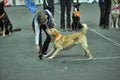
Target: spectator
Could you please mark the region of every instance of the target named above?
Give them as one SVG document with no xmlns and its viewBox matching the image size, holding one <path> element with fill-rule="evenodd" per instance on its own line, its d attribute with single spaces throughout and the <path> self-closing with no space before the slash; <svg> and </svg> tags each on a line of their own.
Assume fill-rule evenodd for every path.
<svg viewBox="0 0 120 80">
<path fill-rule="evenodd" d="M 43 10 L 48 9 L 52 14 L 54 17 L 54 0 L 43 0 Z"/>
<path fill-rule="evenodd" d="M 4 6 L 9 7 L 7 6 L 11 6 L 10 5 L 8 1 L 9 0 L 4 0 Z"/>
<path fill-rule="evenodd" d="M 100 14 L 100 20 L 99 24 L 100 28 L 105 29 L 109 29 L 109 20 L 111 8 L 111 0 L 99 0 Z"/>
<path fill-rule="evenodd" d="M 66 23 L 67 27 L 67 30 L 70 31 L 71 31 L 71 25 L 70 27 L 71 21 L 71 17 L 70 19 L 71 15 L 70 17 L 71 13 L 71 4 L 72 0 L 60 0 L 61 12 L 61 21 L 60 19 L 61 23 L 60 21 L 61 25 L 61 29 L 62 31 L 66 31 L 65 28 L 65 11 L 67 15 L 67 20 L 66 18 L 67 21 L 67 25 Z"/>
</svg>

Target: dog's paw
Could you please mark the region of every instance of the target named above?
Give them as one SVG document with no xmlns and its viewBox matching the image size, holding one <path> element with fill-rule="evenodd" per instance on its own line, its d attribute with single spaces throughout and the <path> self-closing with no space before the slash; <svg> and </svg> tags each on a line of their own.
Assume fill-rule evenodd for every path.
<svg viewBox="0 0 120 80">
<path fill-rule="evenodd" d="M 5 37 L 5 34 L 2 34 L 3 37 Z"/>
<path fill-rule="evenodd" d="M 113 26 L 110 27 L 113 28 Z"/>
<path fill-rule="evenodd" d="M 53 59 L 52 55 L 51 57 L 47 57 L 50 59 Z"/>
<path fill-rule="evenodd" d="M 92 55 L 90 58 L 89 56 L 89 60 L 92 60 L 93 59 Z"/>
<path fill-rule="evenodd" d="M 119 28 L 117 24 L 116 27 L 117 30 Z"/>
<path fill-rule="evenodd" d="M 47 55 L 43 55 L 44 58 L 49 56 Z"/>
<path fill-rule="evenodd" d="M 10 33 L 9 31 L 9 35 L 12 35 L 11 31 Z"/>
</svg>

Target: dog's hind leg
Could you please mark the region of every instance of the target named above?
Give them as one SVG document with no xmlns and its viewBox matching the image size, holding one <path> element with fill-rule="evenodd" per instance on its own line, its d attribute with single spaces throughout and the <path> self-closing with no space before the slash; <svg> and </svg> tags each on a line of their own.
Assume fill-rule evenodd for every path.
<svg viewBox="0 0 120 80">
<path fill-rule="evenodd" d="M 9 35 L 13 34 L 12 33 L 11 26 L 9 25 L 8 27 Z"/>
<path fill-rule="evenodd" d="M 119 18 L 117 16 L 116 21 L 116 29 L 118 29 L 118 20 Z"/>
<path fill-rule="evenodd" d="M 89 59 L 92 59 L 93 58 L 90 52 L 88 47 L 86 46 L 82 46 L 83 50 L 84 48 L 85 54 L 85 55 L 89 56 Z"/>
<path fill-rule="evenodd" d="M 112 14 L 111 18 L 112 22 L 111 24 L 111 28 L 113 28 L 117 25 L 115 25 L 116 20 L 114 16 Z"/>
<path fill-rule="evenodd" d="M 113 20 L 113 24 L 114 28 L 116 28 L 117 20 L 116 16 Z"/>
<path fill-rule="evenodd" d="M 72 30 L 75 30 L 75 26 L 73 21 L 72 26 Z"/>
<path fill-rule="evenodd" d="M 82 48 L 84 49 L 85 53 L 85 55 L 89 56 L 89 59 L 92 59 L 93 58 L 88 47 L 87 40 L 88 39 L 85 40 L 80 43 Z"/>
</svg>

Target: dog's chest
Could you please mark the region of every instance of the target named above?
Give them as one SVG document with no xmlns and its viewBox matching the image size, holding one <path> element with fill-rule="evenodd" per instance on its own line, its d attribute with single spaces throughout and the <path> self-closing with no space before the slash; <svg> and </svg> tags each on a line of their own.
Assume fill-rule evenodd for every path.
<svg viewBox="0 0 120 80">
<path fill-rule="evenodd" d="M 111 10 L 111 14 L 120 14 L 120 6 L 118 5 L 114 6 L 113 6 Z"/>
</svg>

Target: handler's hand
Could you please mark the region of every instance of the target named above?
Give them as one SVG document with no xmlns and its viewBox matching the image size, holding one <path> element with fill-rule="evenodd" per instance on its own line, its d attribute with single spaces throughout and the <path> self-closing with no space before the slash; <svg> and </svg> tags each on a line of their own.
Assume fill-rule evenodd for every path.
<svg viewBox="0 0 120 80">
<path fill-rule="evenodd" d="M 41 52 L 40 51 L 40 48 L 37 44 L 36 49 L 37 53 Z"/>
</svg>

